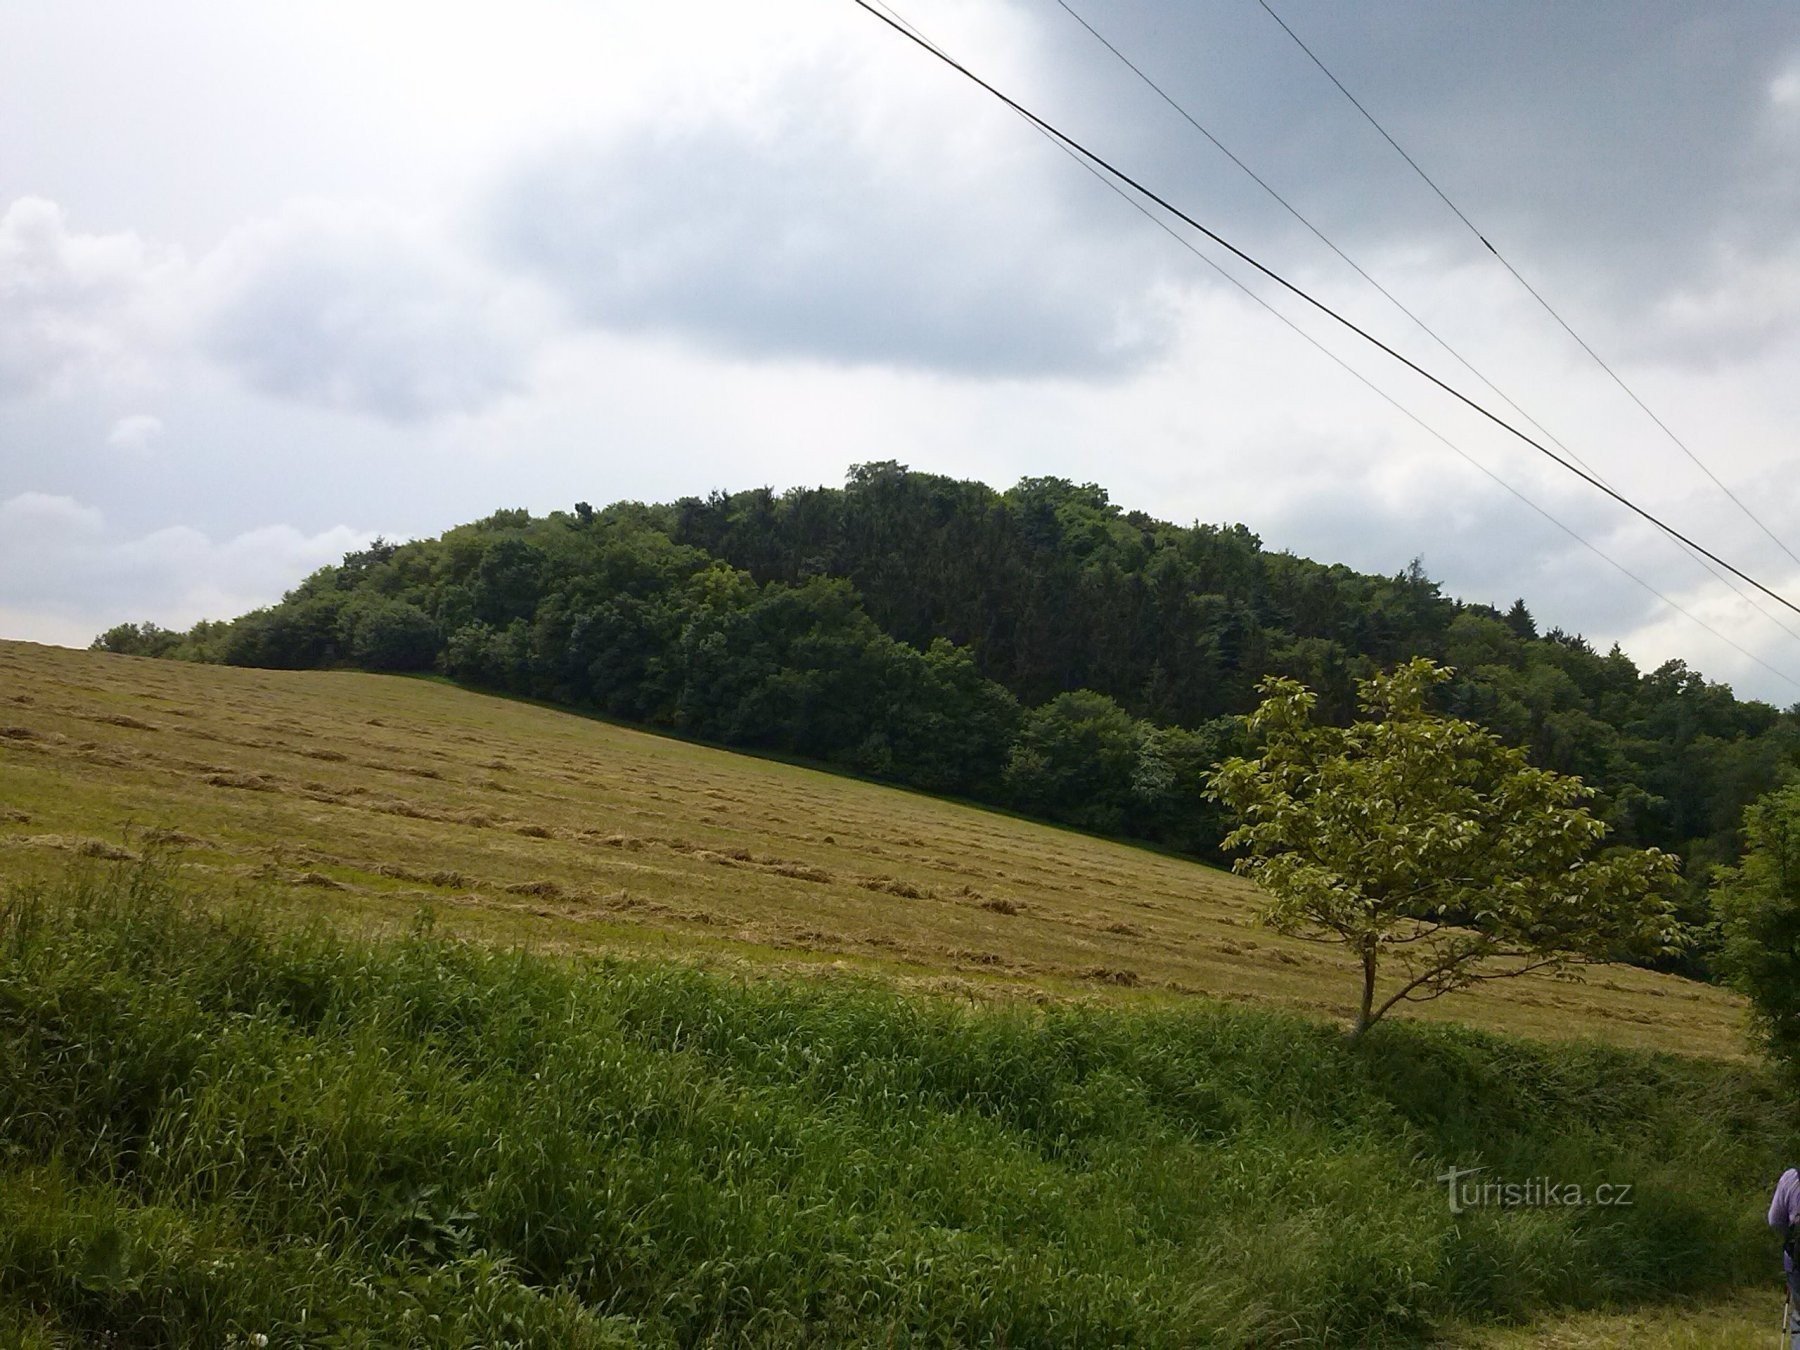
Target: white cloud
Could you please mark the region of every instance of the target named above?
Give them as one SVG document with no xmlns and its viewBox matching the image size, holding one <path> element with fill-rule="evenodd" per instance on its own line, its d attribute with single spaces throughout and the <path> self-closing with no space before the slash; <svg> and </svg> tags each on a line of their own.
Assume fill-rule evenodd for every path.
<svg viewBox="0 0 1800 1350">
<path fill-rule="evenodd" d="M 0 397 L 71 390 L 82 377 L 119 389 L 155 382 L 196 356 L 210 357 L 260 393 L 401 422 L 476 410 L 521 387 L 546 324 L 536 289 L 493 275 L 425 221 L 375 206 L 319 201 L 297 203 L 236 228 L 192 265 L 174 250 L 157 251 L 133 234 L 90 235 L 70 231 L 63 209 L 54 202 L 29 196 L 15 201 L 0 218 Z M 107 441 L 116 448 L 144 450 L 162 429 L 157 418 L 135 413 L 116 421 Z"/>
<path fill-rule="evenodd" d="M 1771 81 L 1769 88 L 1769 96 L 1771 103 L 1784 108 L 1800 108 L 1800 62 L 1789 67 Z"/>
<path fill-rule="evenodd" d="M 1792 639 L 1793 617 L 1769 602 L 1754 603 L 1719 582 L 1705 582 L 1669 588 L 1666 592 L 1687 614 L 1658 603 L 1643 622 L 1620 635 L 1620 644 L 1634 655 L 1643 669 L 1651 669 L 1669 659 L 1680 659 L 1709 678 L 1734 685 L 1743 697 L 1761 697 L 1780 706 L 1790 706 L 1800 699 L 1800 663 L 1795 660 L 1796 645 Z M 1785 575 L 1771 574 L 1770 584 L 1781 594 L 1800 595 L 1800 576 L 1790 572 Z"/>
<path fill-rule="evenodd" d="M 342 525 L 310 534 L 285 524 L 263 526 L 218 541 L 191 527 L 176 526 L 129 538 L 108 531 L 101 511 L 70 498 L 32 492 L 0 502 L 0 635 L 64 643 L 83 633 L 82 642 L 115 623 L 148 619 L 168 627 L 185 628 L 201 618 L 227 618 L 276 601 L 306 574 L 369 542 L 374 533 Z"/>
<path fill-rule="evenodd" d="M 116 420 L 107 434 L 107 444 L 113 448 L 135 453 L 147 452 L 155 441 L 160 438 L 164 430 L 164 424 L 160 418 L 149 414 L 131 414 Z"/>
<path fill-rule="evenodd" d="M 80 374 L 127 375 L 137 373 L 145 345 L 151 342 L 157 327 L 154 311 L 159 286 L 180 263 L 170 255 L 156 256 L 134 233 L 88 234 L 70 231 L 62 208 L 38 196 L 14 200 L 0 217 L 0 397 L 66 388 Z"/>
<path fill-rule="evenodd" d="M 9 639 L 74 648 L 85 648 L 106 625 L 97 628 L 91 621 L 71 612 L 33 606 L 18 607 L 0 603 L 0 634 Z"/>
<path fill-rule="evenodd" d="M 48 544 L 54 546 L 65 541 L 98 534 L 103 529 L 104 517 L 98 508 L 84 505 L 70 497 L 28 490 L 0 503 L 0 523 L 7 541 L 15 547 Z"/>
<path fill-rule="evenodd" d="M 200 341 L 210 353 L 264 393 L 402 422 L 477 409 L 522 386 L 542 321 L 529 294 L 481 270 L 427 224 L 381 208 L 315 202 L 291 206 L 280 215 L 239 228 L 205 259 L 199 272 L 205 299 Z"/>
</svg>

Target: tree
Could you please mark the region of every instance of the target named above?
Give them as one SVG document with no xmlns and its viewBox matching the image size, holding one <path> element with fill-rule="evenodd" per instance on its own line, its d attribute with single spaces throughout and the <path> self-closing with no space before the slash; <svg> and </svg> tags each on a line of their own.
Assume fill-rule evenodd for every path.
<svg viewBox="0 0 1800 1350">
<path fill-rule="evenodd" d="M 1133 803 L 1133 780 L 1138 768 L 1144 727 L 1109 697 L 1085 689 L 1063 694 L 1025 715 L 1005 771 L 1005 786 L 1020 806 L 1086 828 L 1115 833 L 1124 828 Z"/>
<path fill-rule="evenodd" d="M 345 612 L 344 621 L 349 634 L 349 651 L 352 662 L 363 669 L 382 671 L 414 671 L 430 669 L 435 662 L 442 641 L 438 627 L 430 617 L 416 606 L 403 601 L 382 599 L 356 605 Z"/>
<path fill-rule="evenodd" d="M 1212 774 L 1211 790 L 1239 821 L 1224 846 L 1247 853 L 1233 867 L 1259 883 L 1267 897 L 1260 917 L 1278 931 L 1348 947 L 1361 966 L 1362 988 L 1352 1041 L 1400 1003 L 1429 1000 L 1478 983 L 1543 970 L 1570 974 L 1580 964 L 1679 950 L 1685 936 L 1661 890 L 1677 869 L 1675 858 L 1655 850 L 1593 853 L 1609 829 L 1582 805 L 1591 793 L 1578 779 L 1530 766 L 1525 754 L 1472 723 L 1430 712 L 1427 698 L 1453 672 L 1424 658 L 1359 683 L 1359 706 L 1370 716 L 1343 729 L 1314 723 L 1315 695 L 1293 679 L 1267 679 L 1249 728 L 1263 746 L 1260 757 L 1225 760 Z M 1383 968 L 1399 967 L 1378 1003 Z"/>
<path fill-rule="evenodd" d="M 89 650 L 119 654 L 159 657 L 167 656 L 182 642 L 184 635 L 180 632 L 162 628 L 153 622 L 121 623 L 98 635 L 89 646 Z"/>
<path fill-rule="evenodd" d="M 1725 933 L 1721 964 L 1728 977 L 1750 999 L 1755 1027 L 1770 1051 L 1792 1064 L 1800 1063 L 1800 785 L 1792 785 L 1766 795 L 1747 808 L 1743 820 L 1747 849 L 1739 866 L 1720 870 L 1714 901 Z"/>
<path fill-rule="evenodd" d="M 303 595 L 292 593 L 277 606 L 256 610 L 240 617 L 233 625 L 223 649 L 224 660 L 229 664 L 278 669 L 309 669 L 332 664 L 341 658 L 340 633 L 344 594 L 334 591 L 325 594 Z"/>
</svg>

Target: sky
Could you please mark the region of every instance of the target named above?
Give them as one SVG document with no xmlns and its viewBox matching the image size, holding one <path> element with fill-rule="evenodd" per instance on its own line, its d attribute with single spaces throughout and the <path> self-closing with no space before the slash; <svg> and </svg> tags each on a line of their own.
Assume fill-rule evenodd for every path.
<svg viewBox="0 0 1800 1350">
<path fill-rule="evenodd" d="M 0 636 L 77 645 L 124 619 L 181 627 L 273 602 L 310 571 L 374 537 L 425 537 L 498 509 L 841 483 L 850 464 L 885 459 L 1004 487 L 1030 474 L 1102 483 L 1117 504 L 1178 522 L 1244 522 L 1271 548 L 1394 574 L 1416 557 L 1452 596 L 1504 606 L 1522 595 L 1541 624 L 1623 647 L 1646 669 L 1676 657 L 1747 696 L 1800 703 L 1800 614 L 1744 599 L 1653 528 L 1167 217 L 1125 199 L 1025 122 L 848 0 L 662 4 L 521 0 L 511 4 L 12 0 L 0 9 Z M 1541 429 L 1618 490 L 1785 596 L 1800 595 L 1800 149 L 1800 8 L 1785 0 L 1444 3 L 1416 0 L 1269 2 L 1475 226 L 1687 447 L 1686 452 L 1550 317 L 1255 0 L 903 0 L 902 17 L 978 73 L 1230 241 L 1505 417 Z M 1198 122 L 1433 332 L 1427 333 L 1185 120 Z M 1081 25 L 1079 15 L 1168 93 L 1174 108 Z M 1756 514 L 1767 533 L 1705 475 L 1695 457 Z"/>
</svg>

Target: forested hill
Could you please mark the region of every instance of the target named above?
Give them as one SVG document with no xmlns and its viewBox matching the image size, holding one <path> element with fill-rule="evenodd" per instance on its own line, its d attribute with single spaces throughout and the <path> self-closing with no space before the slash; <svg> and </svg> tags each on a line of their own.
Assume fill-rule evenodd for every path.
<svg viewBox="0 0 1800 1350">
<path fill-rule="evenodd" d="M 1800 717 L 1736 697 L 1677 661 L 1643 673 L 1624 655 L 1556 631 L 1540 634 L 1523 600 L 1506 611 L 1450 599 L 1417 567 L 1387 578 L 1267 550 L 1245 526 L 1178 526 L 1114 507 L 1101 487 L 1027 478 L 1007 492 L 883 463 L 854 467 L 844 488 L 714 494 L 661 505 L 578 506 L 543 518 L 508 510 L 430 540 L 377 544 L 307 578 L 277 606 L 182 633 L 124 624 L 96 640 L 102 648 L 260 666 L 441 670 L 460 682 L 557 700 L 730 743 L 811 756 L 926 789 L 966 794 L 1079 824 L 1209 853 L 1220 831 L 1198 783 L 1206 767 L 1236 745 L 1259 679 L 1291 674 L 1317 689 L 1327 716 L 1349 716 L 1357 677 L 1419 653 L 1456 667 L 1446 706 L 1529 748 L 1538 764 L 1578 775 L 1597 788 L 1619 842 L 1679 850 L 1694 884 L 1735 852 L 1741 807 L 1785 778 L 1800 755 Z"/>
</svg>

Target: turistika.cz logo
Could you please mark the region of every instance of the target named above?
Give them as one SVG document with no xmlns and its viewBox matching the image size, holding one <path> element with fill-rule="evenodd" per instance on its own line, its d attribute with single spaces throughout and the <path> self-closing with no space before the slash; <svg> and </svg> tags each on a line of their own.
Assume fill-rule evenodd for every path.
<svg viewBox="0 0 1800 1350">
<path fill-rule="evenodd" d="M 1547 1176 L 1527 1178 L 1523 1180 L 1475 1179 L 1486 1167 L 1448 1169 L 1434 1178 L 1446 1186 L 1450 1212 L 1456 1214 L 1479 1208 L 1625 1207 L 1633 1204 L 1631 1183 L 1602 1183 L 1589 1188 L 1579 1183 L 1560 1181 Z"/>
</svg>

